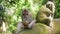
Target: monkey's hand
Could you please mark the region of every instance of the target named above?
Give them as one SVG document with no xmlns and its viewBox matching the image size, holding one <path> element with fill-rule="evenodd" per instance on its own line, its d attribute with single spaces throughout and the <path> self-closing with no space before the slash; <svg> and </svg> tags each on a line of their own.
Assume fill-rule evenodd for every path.
<svg viewBox="0 0 60 34">
<path fill-rule="evenodd" d="M 36 21 L 37 20 L 33 20 L 29 25 L 28 27 L 31 28 L 33 27 Z"/>
<path fill-rule="evenodd" d="M 46 16 L 49 17 L 49 16 L 55 14 L 53 12 L 49 11 L 50 12 L 46 12 Z"/>
<path fill-rule="evenodd" d="M 28 26 L 29 25 L 28 21 L 27 21 L 23 22 L 24 27 L 25 26 Z"/>
</svg>

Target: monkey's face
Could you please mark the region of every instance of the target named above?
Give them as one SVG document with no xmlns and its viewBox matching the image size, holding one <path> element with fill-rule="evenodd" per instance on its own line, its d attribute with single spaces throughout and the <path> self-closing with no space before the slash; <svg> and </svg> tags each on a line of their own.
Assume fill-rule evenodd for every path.
<svg viewBox="0 0 60 34">
<path fill-rule="evenodd" d="M 24 18 L 28 16 L 28 10 L 26 9 L 25 8 L 22 14 L 22 15 Z"/>
<path fill-rule="evenodd" d="M 50 4 L 46 4 L 46 7 L 50 9 L 52 12 L 52 6 L 54 5 Z"/>
<path fill-rule="evenodd" d="M 23 24 L 24 26 L 28 26 L 28 20 L 27 22 L 28 14 L 28 10 L 26 9 L 24 9 L 22 13 L 22 18 Z"/>
</svg>

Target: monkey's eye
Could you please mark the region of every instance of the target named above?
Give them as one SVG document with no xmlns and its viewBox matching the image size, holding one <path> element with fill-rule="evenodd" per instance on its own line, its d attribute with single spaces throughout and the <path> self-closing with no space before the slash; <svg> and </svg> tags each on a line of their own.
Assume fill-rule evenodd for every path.
<svg viewBox="0 0 60 34">
<path fill-rule="evenodd" d="M 45 6 L 48 7 L 50 5 L 48 4 Z"/>
<path fill-rule="evenodd" d="M 24 13 L 21 15 L 26 15 Z"/>
<path fill-rule="evenodd" d="M 49 8 L 51 7 L 51 4 L 47 4 L 46 7 Z"/>
<path fill-rule="evenodd" d="M 22 14 L 24 15 L 28 15 L 28 13 L 24 13 L 26 14 Z"/>
<path fill-rule="evenodd" d="M 28 14 L 29 13 L 25 14 L 28 15 Z"/>
</svg>

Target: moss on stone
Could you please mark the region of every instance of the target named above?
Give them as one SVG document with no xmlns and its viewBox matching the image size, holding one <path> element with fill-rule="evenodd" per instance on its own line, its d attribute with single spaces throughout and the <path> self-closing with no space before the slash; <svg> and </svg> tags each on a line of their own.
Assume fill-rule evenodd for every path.
<svg viewBox="0 0 60 34">
<path fill-rule="evenodd" d="M 32 29 L 28 29 L 24 30 L 21 32 L 19 33 L 22 34 L 48 34 L 48 28 L 47 30 L 46 25 L 39 23 L 37 23 L 37 25 L 36 23 Z"/>
</svg>

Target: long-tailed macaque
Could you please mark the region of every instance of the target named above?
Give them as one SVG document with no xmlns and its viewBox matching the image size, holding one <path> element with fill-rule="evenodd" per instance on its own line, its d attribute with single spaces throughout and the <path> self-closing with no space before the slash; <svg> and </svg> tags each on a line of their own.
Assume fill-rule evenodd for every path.
<svg viewBox="0 0 60 34">
<path fill-rule="evenodd" d="M 18 23 L 17 30 L 16 34 L 18 34 L 21 30 L 21 28 L 27 29 L 31 29 L 35 23 L 36 20 L 33 19 L 32 15 L 29 11 L 28 9 L 23 9 L 22 14 L 22 22 L 20 23 Z"/>
<path fill-rule="evenodd" d="M 46 7 L 52 11 L 53 13 L 51 16 L 50 14 L 51 20 L 50 26 L 53 26 L 53 23 L 52 22 L 54 17 L 55 9 L 54 0 L 50 0 L 46 3 Z"/>
<path fill-rule="evenodd" d="M 45 5 L 41 7 L 36 16 L 36 22 L 44 24 L 48 26 L 47 28 L 49 29 L 49 34 L 50 34 L 51 30 L 52 31 L 54 30 L 51 28 L 53 24 L 50 23 L 52 23 L 52 19 L 51 15 L 53 15 L 53 13 L 50 9 L 45 6 L 47 5 Z"/>
<path fill-rule="evenodd" d="M 5 10 L 3 6 L 1 4 L 0 7 L 0 33 L 1 33 L 5 34 L 3 33 L 6 32 L 5 20 L 4 17 L 6 16 L 4 14 Z"/>
<path fill-rule="evenodd" d="M 54 10 L 55 6 L 53 2 L 52 1 L 52 0 L 49 0 L 45 5 L 41 7 L 41 8 L 37 14 L 36 18 L 37 16 L 36 20 L 37 18 L 37 22 L 40 22 L 38 21 L 42 22 L 50 26 L 53 26 L 52 20 L 53 20 L 55 9 Z M 46 20 L 47 19 L 49 20 Z M 47 23 L 45 23 L 45 22 L 46 22 Z"/>
</svg>

